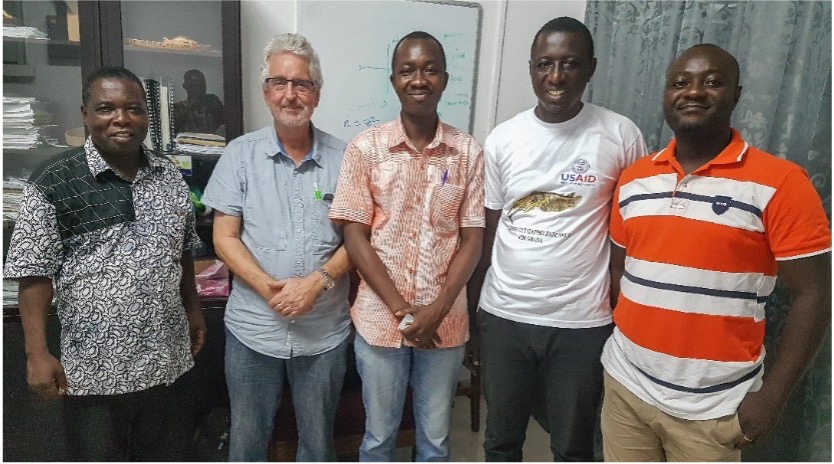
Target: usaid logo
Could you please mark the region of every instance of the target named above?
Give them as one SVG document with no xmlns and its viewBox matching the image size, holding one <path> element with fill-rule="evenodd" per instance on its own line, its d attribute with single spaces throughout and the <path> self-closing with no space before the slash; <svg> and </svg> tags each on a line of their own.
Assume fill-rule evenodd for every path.
<svg viewBox="0 0 834 464">
<path fill-rule="evenodd" d="M 562 173 L 560 177 L 563 183 L 592 184 L 597 180 L 597 177 L 591 174 L 585 174 L 590 170 L 591 166 L 589 162 L 586 159 L 580 158 L 574 161 L 571 165 L 572 173 Z"/>
<path fill-rule="evenodd" d="M 589 162 L 585 159 L 579 158 L 572 163 L 571 168 L 575 173 L 579 174 L 583 174 L 587 172 L 591 167 Z"/>
</svg>

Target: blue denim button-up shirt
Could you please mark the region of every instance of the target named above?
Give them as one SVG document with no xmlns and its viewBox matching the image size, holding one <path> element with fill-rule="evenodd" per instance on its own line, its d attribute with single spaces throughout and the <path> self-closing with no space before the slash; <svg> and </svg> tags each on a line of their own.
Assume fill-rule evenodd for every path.
<svg viewBox="0 0 834 464">
<path fill-rule="evenodd" d="M 225 214 L 242 217 L 241 240 L 264 271 L 276 279 L 305 276 L 327 262 L 343 241 L 342 228 L 328 219 L 328 211 L 335 191 L 345 147 L 344 142 L 316 128 L 312 128 L 314 137 L 312 149 L 298 168 L 286 153 L 272 126 L 238 137 L 230 143 L 217 163 L 202 198 L 203 203 Z M 348 301 L 348 277 L 344 276 L 337 280 L 334 288 L 321 293 L 311 312 L 292 321 L 275 313 L 257 292 L 236 276 L 226 308 L 225 323 L 230 332 L 245 345 L 258 352 L 280 358 L 314 355 L 333 349 L 348 336 L 350 324 Z"/>
</svg>

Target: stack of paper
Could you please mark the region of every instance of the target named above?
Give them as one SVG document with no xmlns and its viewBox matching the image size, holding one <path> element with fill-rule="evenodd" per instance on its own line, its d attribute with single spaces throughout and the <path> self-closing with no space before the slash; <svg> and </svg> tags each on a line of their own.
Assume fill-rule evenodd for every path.
<svg viewBox="0 0 834 464">
<path fill-rule="evenodd" d="M 18 26 L 3 26 L 3 36 L 6 37 L 16 38 L 33 39 L 48 40 L 48 35 L 34 27 Z"/>
<path fill-rule="evenodd" d="M 45 111 L 46 104 L 30 97 L 3 96 L 3 147 L 13 149 L 35 149 L 39 142 L 42 128 L 49 126 L 53 116 Z"/>
<path fill-rule="evenodd" d="M 12 222 L 17 220 L 20 205 L 25 184 L 23 179 L 13 178 L 6 178 L 3 183 L 3 222 L 11 221 Z"/>
<path fill-rule="evenodd" d="M 176 150 L 182 152 L 200 154 L 213 154 L 218 155 L 222 154 L 226 144 L 225 137 L 213 134 L 188 132 L 178 133 L 176 139 Z"/>
</svg>

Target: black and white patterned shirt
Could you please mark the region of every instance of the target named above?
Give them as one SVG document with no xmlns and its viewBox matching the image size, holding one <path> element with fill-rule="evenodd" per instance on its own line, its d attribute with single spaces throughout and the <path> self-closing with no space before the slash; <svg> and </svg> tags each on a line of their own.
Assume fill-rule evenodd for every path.
<svg viewBox="0 0 834 464">
<path fill-rule="evenodd" d="M 41 276 L 53 279 L 56 289 L 58 314 L 61 325 L 61 361 L 65 370 L 69 395 L 107 395 L 140 391 L 159 384 L 169 384 L 193 366 L 185 309 L 180 296 L 181 254 L 201 244 L 194 228 L 194 217 L 187 186 L 179 172 L 168 159 L 146 152 L 146 160 L 132 183 L 118 176 L 101 157 L 88 137 L 83 149 L 69 151 L 55 157 L 35 171 L 26 186 L 7 256 L 4 278 Z"/>
</svg>

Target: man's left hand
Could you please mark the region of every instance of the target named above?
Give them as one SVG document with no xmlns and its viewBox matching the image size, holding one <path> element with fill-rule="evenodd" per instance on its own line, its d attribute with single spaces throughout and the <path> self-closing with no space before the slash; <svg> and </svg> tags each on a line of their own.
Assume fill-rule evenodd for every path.
<svg viewBox="0 0 834 464">
<path fill-rule="evenodd" d="M 428 349 L 435 348 L 441 341 L 436 331 L 442 320 L 442 306 L 436 301 L 428 305 L 413 306 L 397 312 L 394 316 L 401 317 L 411 313 L 414 318 L 414 322 L 410 325 L 401 331 L 403 337 L 421 348 Z"/>
<path fill-rule="evenodd" d="M 196 357 L 203 347 L 205 342 L 206 330 L 206 326 L 202 310 L 198 308 L 194 310 L 186 311 L 189 328 L 189 333 L 191 345 L 191 351 L 192 357 Z"/>
<path fill-rule="evenodd" d="M 773 429 L 777 423 L 784 407 L 784 403 L 769 396 L 765 391 L 749 392 L 738 407 L 738 417 L 742 432 L 742 437 L 736 442 L 736 448 L 741 449 L 748 446 L 766 437 Z"/>
<path fill-rule="evenodd" d="M 269 301 L 269 305 L 278 313 L 287 318 L 293 318 L 305 315 L 311 311 L 318 296 L 323 289 L 322 277 L 316 272 L 303 277 L 297 277 L 280 280 L 271 284 L 271 287 L 280 291 Z"/>
</svg>

